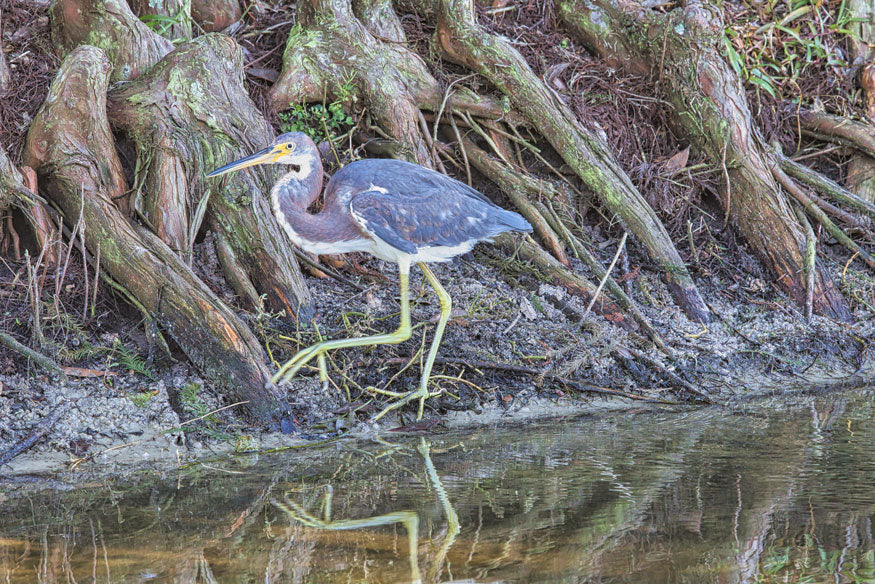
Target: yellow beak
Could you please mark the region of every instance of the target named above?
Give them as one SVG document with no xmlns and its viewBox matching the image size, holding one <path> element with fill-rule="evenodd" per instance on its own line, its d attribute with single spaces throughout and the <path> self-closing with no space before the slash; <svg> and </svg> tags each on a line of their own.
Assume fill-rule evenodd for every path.
<svg viewBox="0 0 875 584">
<path fill-rule="evenodd" d="M 267 163 L 274 163 L 282 153 L 276 151 L 275 146 L 270 146 L 253 154 L 233 162 L 214 170 L 207 175 L 207 177 L 213 177 L 218 176 L 252 166 Z"/>
</svg>

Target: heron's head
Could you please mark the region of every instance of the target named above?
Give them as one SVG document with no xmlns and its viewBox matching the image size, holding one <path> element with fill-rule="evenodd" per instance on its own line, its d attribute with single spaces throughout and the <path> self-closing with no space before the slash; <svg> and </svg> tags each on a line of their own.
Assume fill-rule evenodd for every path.
<svg viewBox="0 0 875 584">
<path fill-rule="evenodd" d="M 218 176 L 252 166 L 262 164 L 282 164 L 295 166 L 300 170 L 305 167 L 309 169 L 315 157 L 318 161 L 319 154 L 316 145 L 306 134 L 299 132 L 281 134 L 267 147 L 255 153 L 221 167 L 210 172 L 207 176 L 212 177 Z"/>
</svg>

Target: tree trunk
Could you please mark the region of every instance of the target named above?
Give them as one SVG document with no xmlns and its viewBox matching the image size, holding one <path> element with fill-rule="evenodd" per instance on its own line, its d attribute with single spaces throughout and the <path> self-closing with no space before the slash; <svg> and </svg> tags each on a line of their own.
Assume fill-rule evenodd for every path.
<svg viewBox="0 0 875 584">
<path fill-rule="evenodd" d="M 259 342 L 247 328 L 180 260 L 162 241 L 142 227 L 133 226 L 112 201 L 127 192 L 122 170 L 106 115 L 106 100 L 111 64 L 102 50 L 89 46 L 82 46 L 73 50 L 64 62 L 51 86 L 47 100 L 36 116 L 27 137 L 25 161 L 38 170 L 46 192 L 50 193 L 63 212 L 67 221 L 73 223 L 81 216 L 84 224 L 83 231 L 87 248 L 101 257 L 101 266 L 137 300 L 167 331 L 206 378 L 217 384 L 235 401 L 247 401 L 246 409 L 259 420 L 269 422 L 283 415 L 287 407 L 281 398 L 265 385 L 269 376 Z"/>
<path fill-rule="evenodd" d="M 727 182 L 723 184 L 726 194 L 722 202 L 729 216 L 783 289 L 803 307 L 809 294 L 804 273 L 806 237 L 772 171 L 779 164 L 766 151 L 752 121 L 746 97 L 736 75 L 720 56 L 723 26 L 719 12 L 693 0 L 667 13 L 645 8 L 640 4 L 603 0 L 586 3 L 581 0 L 562 0 L 557 5 L 559 16 L 566 27 L 592 50 L 613 65 L 638 74 L 649 74 L 658 80 L 667 100 L 673 105 L 674 122 L 680 132 L 715 163 L 724 165 Z M 812 292 L 815 311 L 846 321 L 850 316 L 841 295 L 823 269 L 818 267 Z"/>
</svg>

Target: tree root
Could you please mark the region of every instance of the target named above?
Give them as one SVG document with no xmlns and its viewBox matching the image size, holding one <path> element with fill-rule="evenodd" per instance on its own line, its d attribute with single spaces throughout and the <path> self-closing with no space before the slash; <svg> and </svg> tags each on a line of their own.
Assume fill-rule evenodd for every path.
<svg viewBox="0 0 875 584">
<path fill-rule="evenodd" d="M 66 381 L 67 377 L 62 369 L 53 359 L 22 344 L 5 332 L 0 331 L 0 343 L 28 359 L 33 361 L 49 372 L 58 375 Z"/>
<path fill-rule="evenodd" d="M 243 14 L 239 0 L 191 0 L 191 15 L 193 20 L 206 32 L 217 32 L 225 29 L 234 23 L 240 20 Z"/>
<path fill-rule="evenodd" d="M 870 268 L 875 269 L 875 259 L 863 249 L 829 219 L 826 213 L 812 201 L 811 197 L 776 165 L 772 170 L 775 177 L 784 188 L 788 192 L 834 237 L 847 248 L 859 254 Z"/>
<path fill-rule="evenodd" d="M 476 23 L 471 0 L 434 0 L 433 6 L 437 6 L 437 42 L 443 53 L 449 60 L 467 67 L 485 77 L 508 97 L 516 110 L 534 127 L 539 129 L 543 136 L 582 180 L 647 248 L 649 254 L 660 266 L 663 278 L 676 301 L 692 319 L 706 322 L 710 320 L 710 314 L 661 222 L 614 159 L 603 142 L 580 126 L 567 106 L 552 95 L 515 48 L 502 38 L 487 33 Z"/>
<path fill-rule="evenodd" d="M 11 73 L 4 52 L 0 49 L 0 95 L 4 92 L 11 79 Z M 2 35 L 2 13 L 0 13 L 0 35 Z"/>
<path fill-rule="evenodd" d="M 529 198 L 536 200 L 540 198 L 554 199 L 560 195 L 552 184 L 513 170 L 491 157 L 467 139 L 461 143 L 473 165 L 488 178 L 500 186 L 535 228 L 536 234 L 548 243 L 548 250 L 558 248 L 561 254 L 552 254 L 566 269 L 570 266 L 555 230 L 551 228 L 541 211 L 549 212 L 548 208 L 539 210 Z M 623 309 L 631 315 L 634 319 L 660 347 L 665 348 L 664 343 L 650 322 L 605 269 L 586 248 L 573 240 L 568 243 L 577 246 L 575 252 L 593 272 L 600 281 L 604 281 L 609 291 Z M 562 285 L 573 292 L 580 292 L 579 284 L 583 279 L 576 276 L 569 270 L 567 274 L 556 274 L 556 268 L 549 268 L 560 282 L 570 282 Z M 611 304 L 606 314 L 600 308 L 597 313 L 612 321 L 617 319 Z M 596 298 L 595 290 L 589 289 L 584 293 L 584 297 L 592 301 Z M 567 241 L 573 236 L 566 233 Z M 555 216 L 555 222 L 561 222 L 559 218 Z"/>
<path fill-rule="evenodd" d="M 804 132 L 815 138 L 853 148 L 861 151 L 871 157 L 875 157 L 875 134 L 871 125 L 844 117 L 817 111 L 793 108 L 791 111 L 795 114 Z"/>
<path fill-rule="evenodd" d="M 779 283 L 803 307 L 808 294 L 804 273 L 806 238 L 786 198 L 772 175 L 774 160 L 766 151 L 752 122 L 747 100 L 735 73 L 722 59 L 722 24 L 719 12 L 697 0 L 693 0 L 667 13 L 646 8 L 644 4 L 601 0 L 589 3 L 578 0 L 561 0 L 557 6 L 559 15 L 568 30 L 611 64 L 639 74 L 658 74 L 662 91 L 673 106 L 674 122 L 685 138 L 725 168 L 727 196 L 722 202 L 729 216 Z M 820 268 L 815 276 L 815 311 L 847 321 L 851 316 L 841 295 L 826 273 Z M 662 71 L 677 72 L 663 76 Z"/>
<path fill-rule="evenodd" d="M 831 197 L 844 204 L 875 218 L 875 203 L 865 200 L 846 189 L 834 181 L 807 167 L 780 155 L 779 159 L 782 170 L 792 177 L 804 183 L 822 193 Z"/>
<path fill-rule="evenodd" d="M 110 82 L 133 79 L 150 68 L 165 55 L 174 49 L 172 43 L 157 34 L 135 16 L 124 0 L 59 0 L 51 5 L 50 13 L 53 44 L 62 59 L 79 45 L 87 44 L 103 49 L 113 64 Z"/>
<path fill-rule="evenodd" d="M 67 219 L 81 216 L 87 228 L 84 232 L 86 247 L 101 250 L 101 266 L 117 281 L 122 283 L 145 309 L 167 330 L 203 375 L 215 383 L 237 401 L 247 401 L 248 412 L 261 421 L 274 421 L 288 409 L 282 399 L 265 386 L 269 376 L 259 342 L 246 327 L 180 260 L 161 240 L 141 227 L 132 226 L 112 201 L 127 190 L 105 112 L 111 65 L 105 54 L 95 47 L 82 46 L 74 50 L 63 63 L 51 87 L 46 102 L 36 116 L 27 136 L 25 162 L 36 168 L 47 191 L 51 193 Z"/>
<path fill-rule="evenodd" d="M 386 132 L 409 148 L 400 156 L 433 168 L 437 161 L 425 140 L 420 125 L 420 114 L 417 97 L 427 85 L 436 86 L 422 61 L 403 46 L 380 40 L 373 36 L 355 16 L 349 0 L 303 0 L 299 3 L 298 22 L 302 28 L 293 29 L 286 44 L 281 75 L 269 94 L 275 110 L 283 110 L 296 103 L 349 98 L 351 92 L 362 97 L 368 105 L 368 111 Z"/>
<path fill-rule="evenodd" d="M 530 197 L 535 199 L 540 195 L 552 198 L 556 193 L 551 184 L 513 169 L 492 157 L 469 140 L 465 139 L 461 145 L 472 165 L 493 182 L 497 184 L 534 228 L 535 233 L 547 247 L 554 257 L 567 267 L 570 265 L 560 238 L 544 217 L 537 204 L 530 201 Z"/>
<path fill-rule="evenodd" d="M 859 65 L 860 69 L 857 78 L 867 103 L 866 111 L 869 122 L 875 122 L 875 50 L 871 47 L 875 46 L 875 28 L 873 19 L 875 8 L 869 0 L 850 0 L 848 4 L 849 15 L 853 16 L 848 28 L 853 32 L 849 37 L 850 52 L 854 65 Z M 852 158 L 848 166 L 846 181 L 849 190 L 856 192 L 864 199 L 875 203 L 875 158 L 861 153 Z"/>
<path fill-rule="evenodd" d="M 267 305 L 274 311 L 286 310 L 288 315 L 297 315 L 300 307 L 308 314 L 311 300 L 296 261 L 292 245 L 272 214 L 266 194 L 277 176 L 277 169 L 265 167 L 207 182 L 204 173 L 264 146 L 273 137 L 273 131 L 249 98 L 241 80 L 242 57 L 238 46 L 228 36 L 206 35 L 180 46 L 146 74 L 110 94 L 109 113 L 111 122 L 129 133 L 137 147 L 142 185 L 153 199 L 146 206 L 149 220 L 166 243 L 189 257 L 206 203 L 210 225 L 232 252 L 241 272 L 246 274 L 259 292 L 267 296 Z M 230 281 L 239 283 L 238 270 L 232 269 L 227 273 Z"/>
<path fill-rule="evenodd" d="M 43 199 L 37 195 L 37 180 L 36 173 L 29 167 L 15 168 L 2 148 L 0 148 L 0 218 L 6 209 L 13 206 L 20 210 L 33 231 L 46 265 L 55 265 L 57 261 L 57 251 L 54 246 L 57 241 L 56 235 L 57 229 L 45 208 Z M 0 222 L 0 243 L 4 238 L 4 228 Z M 17 240 L 17 234 L 10 230 L 10 236 L 13 240 Z"/>
</svg>

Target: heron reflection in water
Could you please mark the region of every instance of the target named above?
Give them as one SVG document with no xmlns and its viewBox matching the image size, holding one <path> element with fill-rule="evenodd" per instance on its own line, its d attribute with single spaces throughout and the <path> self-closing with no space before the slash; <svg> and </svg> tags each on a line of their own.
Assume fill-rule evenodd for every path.
<svg viewBox="0 0 875 584">
<path fill-rule="evenodd" d="M 323 497 L 322 508 L 322 519 L 312 514 L 301 505 L 286 496 L 283 501 L 270 501 L 293 520 L 315 529 L 330 531 L 342 531 L 363 529 L 400 523 L 404 525 L 407 533 L 410 558 L 411 582 L 419 584 L 422 580 L 418 559 L 419 517 L 415 511 L 398 511 L 368 518 L 335 520 L 332 517 L 333 489 L 329 485 Z M 416 451 L 422 456 L 429 484 L 436 493 L 447 521 L 447 532 L 441 545 L 435 554 L 428 576 L 427 581 L 436 581 L 443 566 L 448 552 L 460 531 L 458 516 L 451 502 L 431 459 L 429 442 L 422 437 Z M 387 444 L 395 451 L 404 447 Z"/>
<path fill-rule="evenodd" d="M 328 378 L 325 355 L 327 351 L 349 347 L 401 343 L 411 336 L 409 300 L 409 276 L 411 264 L 417 264 L 440 299 L 441 312 L 417 390 L 406 393 L 377 390 L 397 400 L 377 415 L 377 419 L 415 399 L 419 399 L 417 420 L 422 418 L 425 400 L 436 395 L 428 390 L 430 374 L 451 309 L 451 299 L 427 264 L 448 261 L 471 250 L 476 243 L 489 240 L 505 232 L 532 232 L 530 224 L 519 214 L 498 207 L 476 190 L 461 182 L 419 165 L 392 159 L 366 159 L 349 163 L 334 174 L 325 189 L 323 209 L 315 215 L 307 211 L 322 192 L 323 176 L 321 157 L 315 143 L 305 134 L 297 132 L 281 135 L 263 150 L 214 170 L 208 176 L 213 177 L 255 165 L 272 163 L 289 165 L 290 170 L 275 183 L 270 194 L 272 206 L 277 220 L 294 243 L 306 251 L 317 254 L 333 254 L 360 251 L 397 264 L 399 268 L 401 310 L 399 327 L 394 333 L 321 342 L 300 351 L 280 368 L 273 379 L 274 384 L 288 381 L 311 359 L 316 358 L 323 384 Z"/>
</svg>

